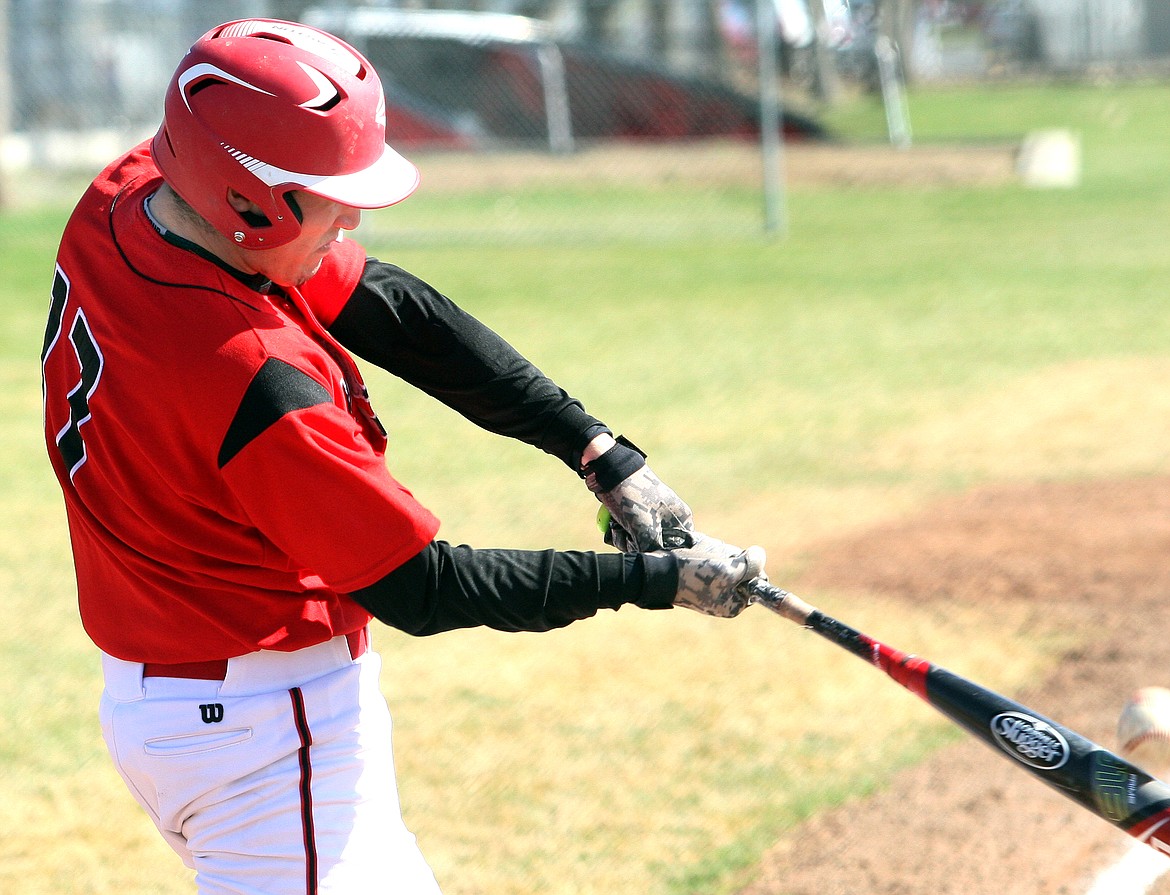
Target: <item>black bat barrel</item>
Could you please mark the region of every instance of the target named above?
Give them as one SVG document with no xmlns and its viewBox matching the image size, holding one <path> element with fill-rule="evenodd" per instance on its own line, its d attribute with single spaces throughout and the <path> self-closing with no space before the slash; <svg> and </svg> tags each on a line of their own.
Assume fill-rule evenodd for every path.
<svg viewBox="0 0 1170 895">
<path fill-rule="evenodd" d="M 1170 844 L 1170 786 L 1131 763 L 1059 723 L 1039 715 L 1027 707 L 937 666 L 931 666 L 925 675 L 925 700 L 968 732 L 1009 757 L 1035 777 L 1130 834 Z"/>
</svg>

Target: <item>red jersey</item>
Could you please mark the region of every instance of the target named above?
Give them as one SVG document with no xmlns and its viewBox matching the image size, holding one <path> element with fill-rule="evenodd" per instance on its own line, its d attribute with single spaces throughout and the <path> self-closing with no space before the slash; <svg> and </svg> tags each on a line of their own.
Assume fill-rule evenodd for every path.
<svg viewBox="0 0 1170 895">
<path fill-rule="evenodd" d="M 125 660 L 175 663 L 221 659 L 262 649 L 293 650 L 360 629 L 371 616 L 345 594 L 368 586 L 420 552 L 436 536 L 438 520 L 386 471 L 383 439 L 353 407 L 358 403 L 342 367 L 353 364 L 283 294 L 259 292 L 211 260 L 168 241 L 151 222 L 143 203 L 162 183 L 145 143 L 106 169 L 84 195 L 67 225 L 59 251 L 43 354 L 45 423 L 48 451 L 65 497 L 83 625 L 100 649 Z M 331 321 L 354 290 L 366 257 L 360 245 L 340 241 L 300 293 L 319 319 Z"/>
</svg>

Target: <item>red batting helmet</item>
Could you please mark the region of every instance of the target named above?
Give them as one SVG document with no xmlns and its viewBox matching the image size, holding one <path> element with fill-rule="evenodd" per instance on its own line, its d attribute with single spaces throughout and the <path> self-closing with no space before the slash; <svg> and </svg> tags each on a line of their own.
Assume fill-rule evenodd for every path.
<svg viewBox="0 0 1170 895">
<path fill-rule="evenodd" d="M 171 187 L 219 232 L 246 248 L 270 248 L 290 242 L 300 231 L 299 209 L 289 202 L 289 192 L 301 189 L 355 208 L 383 208 L 407 198 L 419 184 L 419 170 L 385 143 L 385 99 L 379 79 L 370 63 L 350 45 L 320 30 L 296 23 L 266 19 L 248 19 L 220 25 L 197 40 L 176 70 L 166 93 L 164 120 L 152 143 L 152 156 Z M 261 208 L 263 219 L 254 214 L 240 215 L 226 199 L 230 187 Z"/>
</svg>

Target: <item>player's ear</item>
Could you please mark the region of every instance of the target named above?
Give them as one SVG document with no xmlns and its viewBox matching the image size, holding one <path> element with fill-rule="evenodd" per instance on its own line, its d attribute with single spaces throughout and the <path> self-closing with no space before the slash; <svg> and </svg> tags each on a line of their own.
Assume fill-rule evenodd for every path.
<svg viewBox="0 0 1170 895">
<path fill-rule="evenodd" d="M 257 227 L 267 226 L 271 223 L 263 213 L 260 206 L 232 188 L 227 188 L 227 203 L 246 221 L 252 226 Z M 304 216 L 300 206 L 296 199 L 295 191 L 288 191 L 283 197 L 287 205 L 299 223 L 303 222 Z"/>
<path fill-rule="evenodd" d="M 228 188 L 227 193 L 227 200 L 230 206 L 238 213 L 242 215 L 253 214 L 260 214 L 261 210 L 259 206 L 232 188 Z"/>
<path fill-rule="evenodd" d="M 229 187 L 227 191 L 227 200 L 229 204 L 250 227 L 257 228 L 271 227 L 271 222 L 263 213 L 260 206 L 237 191 Z"/>
</svg>

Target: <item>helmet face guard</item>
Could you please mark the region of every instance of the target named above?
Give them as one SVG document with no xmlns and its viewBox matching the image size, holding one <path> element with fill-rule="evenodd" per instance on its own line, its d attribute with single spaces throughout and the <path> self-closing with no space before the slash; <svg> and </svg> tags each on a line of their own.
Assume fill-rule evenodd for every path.
<svg viewBox="0 0 1170 895">
<path fill-rule="evenodd" d="M 385 102 L 381 83 L 369 62 L 347 43 L 309 26 L 269 19 L 248 19 L 217 26 L 196 42 L 175 71 L 165 97 L 164 120 L 152 143 L 152 154 L 165 179 L 189 205 L 223 235 L 247 249 L 272 248 L 293 241 L 301 230 L 298 210 L 288 193 L 300 189 L 357 209 L 390 206 L 408 197 L 420 182 L 417 168 L 385 143 Z M 227 200 L 232 189 L 259 207 L 260 214 L 240 214 Z"/>
</svg>

